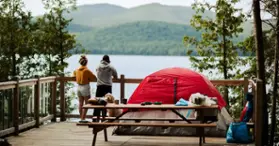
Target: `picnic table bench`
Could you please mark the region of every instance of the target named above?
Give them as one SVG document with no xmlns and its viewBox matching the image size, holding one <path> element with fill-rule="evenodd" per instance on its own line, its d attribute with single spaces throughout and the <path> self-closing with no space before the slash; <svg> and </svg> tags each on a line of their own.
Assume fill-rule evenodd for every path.
<svg viewBox="0 0 279 146">
<path fill-rule="evenodd" d="M 204 111 L 209 109 L 214 110 L 218 110 L 218 105 L 206 106 L 176 106 L 173 104 L 151 105 L 145 105 L 143 106 L 139 104 L 122 104 L 118 105 L 114 104 L 109 104 L 105 106 L 99 105 L 94 105 L 88 104 L 82 107 L 85 109 L 99 109 L 103 110 L 110 109 L 126 109 L 119 116 L 115 117 L 106 117 L 103 115 L 102 117 L 98 116 L 92 118 L 97 119 L 97 122 L 77 123 L 78 126 L 88 126 L 89 128 L 93 128 L 93 137 L 92 146 L 95 146 L 98 131 L 99 132 L 104 130 L 104 135 L 105 141 L 108 141 L 106 128 L 113 126 L 141 126 L 162 127 L 192 127 L 197 128 L 197 133 L 199 137 L 199 145 L 201 146 L 203 142 L 205 144 L 204 128 L 211 127 L 216 127 L 216 123 L 207 123 L 207 121 L 204 117 Z M 120 118 L 127 113 L 141 110 L 142 109 L 161 110 L 165 111 L 166 110 L 170 110 L 180 118 L 158 118 L 154 117 L 153 119 L 149 118 L 150 119 L 144 118 Z M 180 109 L 194 109 L 197 113 L 197 119 L 188 119 L 182 115 L 176 110 Z M 141 121 L 171 121 L 168 123 L 141 123 Z M 127 123 L 115 122 L 116 120 L 131 121 L 136 121 L 133 123 Z M 175 121 L 185 121 L 185 123 L 175 123 Z M 199 121 L 199 123 L 193 123 L 190 121 Z M 215 115 L 217 120 L 217 114 Z"/>
</svg>

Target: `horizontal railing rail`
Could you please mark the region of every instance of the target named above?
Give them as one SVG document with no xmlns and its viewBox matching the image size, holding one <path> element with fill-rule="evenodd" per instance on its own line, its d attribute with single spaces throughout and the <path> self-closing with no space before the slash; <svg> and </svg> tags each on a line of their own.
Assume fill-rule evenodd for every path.
<svg viewBox="0 0 279 146">
<path fill-rule="evenodd" d="M 243 79 L 245 80 L 210 80 L 213 85 L 218 86 L 238 86 L 243 85 L 244 87 L 244 92 L 246 93 L 248 92 L 249 80 L 246 78 Z M 120 83 L 120 98 L 123 99 L 125 95 L 124 93 L 125 89 L 125 84 L 139 84 L 144 79 L 129 78 L 125 78 L 124 74 L 123 76 L 122 74 L 119 79 L 113 79 L 113 83 Z M 64 82 L 75 82 L 75 77 L 61 77 L 57 80 Z M 98 80 L 96 79 L 92 81 L 95 82 Z M 62 94 L 61 96 L 63 96 Z"/>
<path fill-rule="evenodd" d="M 245 78 L 241 80 L 210 80 L 211 83 L 215 86 L 243 86 L 243 96 L 244 98 L 245 96 L 245 95 L 248 91 L 249 82 L 248 78 Z M 135 78 L 125 78 L 125 75 L 120 75 L 120 78 L 116 79 L 113 79 L 113 83 L 120 84 L 120 103 L 125 97 L 125 85 L 128 84 L 139 84 L 145 79 Z M 64 85 L 66 81 L 67 82 L 75 82 L 75 77 L 59 77 L 57 80 L 63 83 L 60 85 Z M 70 118 L 77 117 L 80 115 L 74 114 L 69 114 L 65 115 L 63 113 L 59 114 L 62 116 L 61 119 L 64 120 L 66 120 L 66 118 Z M 66 98 L 64 96 L 65 94 L 64 92 L 60 92 L 60 96 L 62 100 Z M 63 108 L 66 106 L 62 103 L 65 103 L 65 101 L 61 101 L 62 105 L 61 104 L 61 108 Z M 245 101 L 245 99 L 243 98 L 242 104 L 244 107 Z M 97 83 L 97 79 L 96 79 L 92 81 Z M 64 109 L 59 109 L 62 111 L 64 111 Z M 61 89 L 64 89 L 64 87 L 61 87 Z M 62 117 L 64 116 L 66 117 Z"/>
<path fill-rule="evenodd" d="M 212 84 L 217 85 L 215 86 L 221 85 L 219 86 L 223 85 L 227 85 L 234 86 L 244 85 L 245 84 L 243 83 L 248 82 L 249 82 L 248 78 L 245 82 L 245 79 L 243 80 L 210 80 Z M 141 83 L 143 79 L 133 78 L 125 78 L 125 76 L 123 75 L 121 75 L 123 79 L 124 80 L 118 79 L 113 79 L 113 83 L 121 83 L 121 82 L 133 84 L 137 84 Z M 66 82 L 75 82 L 75 77 L 61 77 L 57 80 L 62 80 Z M 94 80 L 93 81 L 93 82 L 97 82 L 97 79 L 96 79 Z"/>
</svg>

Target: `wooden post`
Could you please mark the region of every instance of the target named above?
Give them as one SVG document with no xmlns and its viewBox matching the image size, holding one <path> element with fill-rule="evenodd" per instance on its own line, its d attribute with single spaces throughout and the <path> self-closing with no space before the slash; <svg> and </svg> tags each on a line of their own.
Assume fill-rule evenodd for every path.
<svg viewBox="0 0 279 146">
<path fill-rule="evenodd" d="M 13 105 L 13 127 L 15 128 L 14 135 L 18 135 L 19 133 L 19 80 L 18 78 L 14 79 L 16 80 L 16 85 L 14 90 Z"/>
<path fill-rule="evenodd" d="M 36 122 L 35 125 L 36 128 L 39 128 L 40 123 L 39 119 L 40 119 L 39 113 L 40 113 L 39 109 L 40 111 L 40 79 L 37 75 L 37 82 L 35 86 L 34 99 L 34 106 L 35 122 Z"/>
<path fill-rule="evenodd" d="M 65 102 L 66 104 L 65 97 L 65 86 L 64 75 L 62 75 L 60 79 L 60 120 L 62 121 L 66 121 L 65 114 Z"/>
<path fill-rule="evenodd" d="M 248 90 L 249 82 L 247 77 L 245 77 L 244 80 L 244 95 L 243 102 L 243 106 L 245 106 L 246 100 L 245 98 L 247 93 L 248 93 Z"/>
<path fill-rule="evenodd" d="M 125 77 L 126 76 L 122 75 L 120 77 L 120 100 L 122 104 L 123 102 L 124 97 L 125 99 Z"/>
<path fill-rule="evenodd" d="M 263 95 L 262 90 L 263 84 L 261 80 L 257 80 L 256 87 L 257 85 L 256 90 L 255 107 L 255 146 L 262 146 L 263 130 L 264 127 L 262 127 L 263 119 L 263 104 L 262 100 L 263 96 L 261 95 Z"/>
<path fill-rule="evenodd" d="M 255 119 L 256 111 L 255 113 L 256 103 L 256 89 L 257 87 L 252 85 L 252 93 L 254 96 L 253 102 L 254 108 L 253 117 L 252 115 L 252 120 L 255 124 Z M 254 131 L 255 131 L 255 130 L 254 129 Z"/>
<path fill-rule="evenodd" d="M 52 107 L 51 110 L 52 108 L 51 113 L 53 115 L 53 119 L 50 121 L 55 122 L 56 122 L 56 96 L 57 92 L 56 94 L 57 82 L 55 78 L 55 81 L 51 83 L 52 85 L 52 90 L 51 95 L 52 93 L 51 98 Z"/>
</svg>

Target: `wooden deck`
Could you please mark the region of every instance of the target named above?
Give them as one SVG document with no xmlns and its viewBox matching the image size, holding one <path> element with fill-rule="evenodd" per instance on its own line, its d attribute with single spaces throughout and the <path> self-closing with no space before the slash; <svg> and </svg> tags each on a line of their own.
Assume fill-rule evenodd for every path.
<svg viewBox="0 0 279 146">
<path fill-rule="evenodd" d="M 10 143 L 14 146 L 91 146 L 92 138 L 93 137 L 91 129 L 85 126 L 76 126 L 76 123 L 72 122 L 62 122 L 60 123 L 52 123 L 42 126 L 39 128 L 35 128 L 22 133 L 18 136 L 12 136 L 7 138 Z M 137 136 L 113 136 L 111 135 L 113 128 L 108 128 L 108 142 L 104 142 L 104 136 L 102 132 L 99 133 L 96 144 L 98 146 L 177 146 L 181 145 L 186 146 L 198 146 L 198 138 L 176 137 L 159 137 Z M 206 138 L 207 144 L 204 144 L 204 146 L 228 146 L 232 145 L 235 146 L 235 144 L 226 144 L 225 138 Z M 253 144 L 248 146 L 254 146 Z"/>
</svg>

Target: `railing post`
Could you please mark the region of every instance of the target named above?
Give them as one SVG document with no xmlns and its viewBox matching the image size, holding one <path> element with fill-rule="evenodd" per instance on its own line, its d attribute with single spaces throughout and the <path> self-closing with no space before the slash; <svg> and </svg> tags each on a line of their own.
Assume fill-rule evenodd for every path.
<svg viewBox="0 0 279 146">
<path fill-rule="evenodd" d="M 254 106 L 254 111 L 255 111 L 256 103 L 256 98 L 254 97 L 258 96 L 256 94 L 256 89 L 257 87 L 252 85 L 252 93 L 254 96 L 253 104 Z M 255 123 L 255 118 L 256 112 L 254 112 L 253 113 L 252 121 Z M 255 131 L 255 130 L 254 129 L 254 131 Z"/>
<path fill-rule="evenodd" d="M 19 133 L 19 80 L 20 79 L 16 78 L 15 77 L 16 83 L 14 91 L 13 108 L 13 127 L 15 128 L 14 135 L 18 135 Z"/>
<path fill-rule="evenodd" d="M 65 101 L 66 103 L 65 98 L 65 86 L 64 75 L 62 75 L 60 79 L 60 117 L 61 115 L 60 120 L 62 121 L 66 121 L 65 114 Z"/>
<path fill-rule="evenodd" d="M 262 140 L 263 136 L 262 132 L 264 127 L 262 127 L 263 119 L 263 101 L 262 103 L 263 94 L 262 90 L 263 84 L 261 80 L 257 80 L 256 87 L 257 85 L 256 90 L 255 107 L 255 146 L 262 146 Z M 265 128 L 267 128 L 266 126 Z"/>
<path fill-rule="evenodd" d="M 55 122 L 56 122 L 56 117 L 57 119 L 56 112 L 56 96 L 57 98 L 56 94 L 57 94 L 56 90 L 57 86 L 57 82 L 55 78 L 55 81 L 50 84 L 52 84 L 51 101 L 52 106 L 51 113 L 53 115 L 53 119 L 50 121 Z"/>
<path fill-rule="evenodd" d="M 243 106 L 245 106 L 246 100 L 245 98 L 247 93 L 248 93 L 248 91 L 249 81 L 247 77 L 245 77 L 244 80 L 244 95 L 243 102 Z"/>
<path fill-rule="evenodd" d="M 125 77 L 126 76 L 122 75 L 120 77 L 120 100 L 122 104 L 123 102 L 124 97 L 125 99 Z"/>
<path fill-rule="evenodd" d="M 34 106 L 35 120 L 36 124 L 35 122 L 35 127 L 38 128 L 39 128 L 40 122 L 39 120 L 40 116 L 39 117 L 40 111 L 39 111 L 40 109 L 40 78 L 37 76 L 36 75 L 37 81 L 37 82 L 35 86 L 35 90 L 34 95 L 35 93 L 34 98 Z"/>
</svg>

